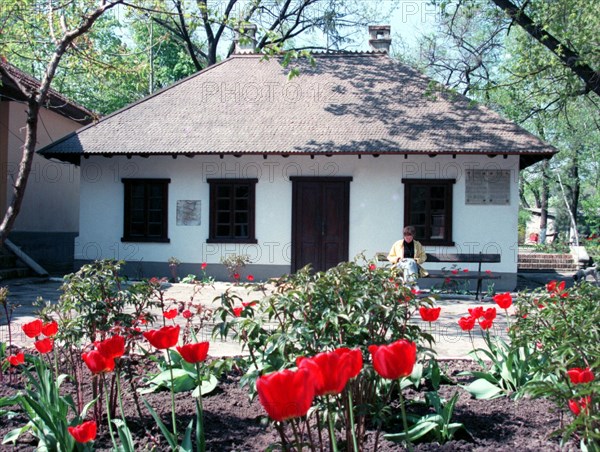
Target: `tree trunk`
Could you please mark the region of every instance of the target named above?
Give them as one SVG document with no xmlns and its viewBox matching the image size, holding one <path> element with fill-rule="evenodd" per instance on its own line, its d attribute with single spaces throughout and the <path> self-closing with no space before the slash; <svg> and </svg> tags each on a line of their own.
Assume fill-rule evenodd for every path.
<svg viewBox="0 0 600 452">
<path fill-rule="evenodd" d="M 549 160 L 543 160 L 542 164 L 542 184 L 540 198 L 540 206 L 541 210 L 540 217 L 540 226 L 539 243 L 543 244 L 546 243 L 547 233 L 548 202 L 549 194 L 549 177 L 548 172 Z"/>
</svg>

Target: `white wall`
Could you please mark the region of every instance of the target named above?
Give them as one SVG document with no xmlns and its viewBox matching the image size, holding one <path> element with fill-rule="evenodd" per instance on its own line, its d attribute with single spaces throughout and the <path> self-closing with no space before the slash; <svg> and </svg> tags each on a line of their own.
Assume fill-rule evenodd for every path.
<svg viewBox="0 0 600 452">
<path fill-rule="evenodd" d="M 80 233 L 76 243 L 76 259 L 118 258 L 130 261 L 165 262 L 172 255 L 186 263 L 219 263 L 222 256 L 232 253 L 250 255 L 253 263 L 267 265 L 290 265 L 292 183 L 288 180 L 290 176 L 353 176 L 350 186 L 350 258 L 363 251 L 370 258 L 377 252 L 388 251 L 394 241 L 402 237 L 404 190 L 401 178 L 433 178 L 456 179 L 453 194 L 453 230 L 454 248 L 434 249 L 430 251 L 502 253 L 502 262 L 485 267 L 496 272 L 516 273 L 518 190 L 518 157 L 457 156 L 456 160 L 451 157 L 403 156 L 361 156 L 341 156 L 336 158 L 299 156 L 286 158 L 278 157 L 244 156 L 240 158 L 211 156 L 182 157 L 156 156 L 147 159 L 118 157 L 111 158 L 93 157 L 81 161 L 81 182 Z M 257 245 L 237 244 L 207 244 L 209 209 L 209 188 L 206 178 L 260 177 L 256 189 L 256 231 Z M 122 243 L 123 223 L 123 185 L 121 181 L 123 177 L 146 178 L 170 178 L 169 193 L 169 243 Z M 484 169 L 508 169 L 512 170 L 511 203 L 505 206 L 465 206 L 465 168 Z M 176 204 L 177 200 L 201 200 L 201 226 L 176 226 Z M 441 268 L 430 263 L 429 268 Z"/>
<path fill-rule="evenodd" d="M 14 225 L 14 231 L 43 232 L 74 232 L 78 231 L 79 211 L 79 168 L 74 165 L 48 160 L 35 153 L 21 210 Z M 25 141 L 26 105 L 10 101 L 9 112 L 8 155 L 7 170 L 7 206 L 12 198 L 12 187 L 17 179 L 19 165 L 22 155 L 22 147 Z M 36 150 L 50 143 L 81 127 L 81 125 L 56 113 L 41 109 Z"/>
</svg>

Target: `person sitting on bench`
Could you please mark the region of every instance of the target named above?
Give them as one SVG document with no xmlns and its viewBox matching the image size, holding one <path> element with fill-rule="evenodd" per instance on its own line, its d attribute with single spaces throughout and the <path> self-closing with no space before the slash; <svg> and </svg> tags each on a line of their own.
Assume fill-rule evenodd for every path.
<svg viewBox="0 0 600 452">
<path fill-rule="evenodd" d="M 420 289 L 416 283 L 417 277 L 423 277 L 427 276 L 427 272 L 420 266 L 426 261 L 427 257 L 424 249 L 420 242 L 414 240 L 415 228 L 412 226 L 405 226 L 403 230 L 403 236 L 404 238 L 394 243 L 387 257 L 389 261 L 402 271 L 403 277 L 405 284 L 414 285 L 414 289 L 418 291 Z"/>
</svg>

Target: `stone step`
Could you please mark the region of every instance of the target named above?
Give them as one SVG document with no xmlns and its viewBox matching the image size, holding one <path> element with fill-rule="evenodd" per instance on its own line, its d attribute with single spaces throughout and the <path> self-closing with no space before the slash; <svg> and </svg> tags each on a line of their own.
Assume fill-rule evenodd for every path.
<svg viewBox="0 0 600 452">
<path fill-rule="evenodd" d="M 11 251 L 4 247 L 0 247 L 0 281 L 3 280 L 27 277 L 32 275 L 33 273 L 30 268 L 14 255 Z"/>
<path fill-rule="evenodd" d="M 577 269 L 577 265 L 570 254 L 558 254 L 527 252 L 518 254 L 518 269 L 527 271 L 528 270 L 552 270 L 564 272 L 575 272 Z"/>
<path fill-rule="evenodd" d="M 9 268 L 5 269 L 0 269 L 0 281 L 8 280 L 9 279 L 22 278 L 26 277 L 31 276 L 31 270 L 28 268 Z"/>
</svg>

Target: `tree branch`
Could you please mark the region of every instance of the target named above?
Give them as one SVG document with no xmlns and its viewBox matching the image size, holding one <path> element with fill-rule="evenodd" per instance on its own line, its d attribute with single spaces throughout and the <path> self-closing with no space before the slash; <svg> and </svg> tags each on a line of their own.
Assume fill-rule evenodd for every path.
<svg viewBox="0 0 600 452">
<path fill-rule="evenodd" d="M 491 1 L 504 11 L 510 18 L 524 29 L 527 33 L 557 56 L 564 66 L 568 68 L 582 80 L 586 86 L 586 90 L 595 92 L 600 97 L 600 74 L 587 64 L 583 60 L 581 56 L 567 45 L 562 43 L 556 38 L 542 27 L 535 24 L 531 18 L 524 13 L 524 11 L 509 0 L 493 0 Z"/>
</svg>

